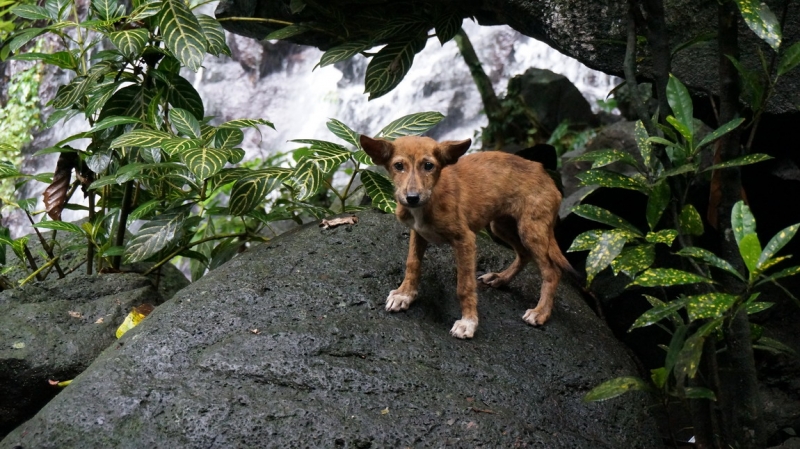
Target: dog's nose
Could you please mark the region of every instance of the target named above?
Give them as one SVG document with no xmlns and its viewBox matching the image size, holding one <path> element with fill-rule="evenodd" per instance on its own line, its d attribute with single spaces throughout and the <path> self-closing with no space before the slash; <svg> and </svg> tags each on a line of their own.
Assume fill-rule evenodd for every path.
<svg viewBox="0 0 800 449">
<path fill-rule="evenodd" d="M 414 205 L 418 204 L 420 200 L 420 198 L 419 194 L 409 194 L 406 196 L 406 200 L 408 204 L 413 206 Z"/>
</svg>

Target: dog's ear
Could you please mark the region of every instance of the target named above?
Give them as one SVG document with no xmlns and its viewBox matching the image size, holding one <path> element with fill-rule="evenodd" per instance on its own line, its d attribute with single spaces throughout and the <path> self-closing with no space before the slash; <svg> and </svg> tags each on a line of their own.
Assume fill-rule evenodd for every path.
<svg viewBox="0 0 800 449">
<path fill-rule="evenodd" d="M 466 153 L 471 144 L 471 139 L 467 139 L 462 141 L 444 141 L 439 143 L 438 146 L 437 151 L 442 162 L 445 165 L 456 163 L 459 157 Z"/>
<path fill-rule="evenodd" d="M 384 165 L 392 157 L 393 151 L 393 146 L 391 142 L 381 139 L 373 139 L 365 135 L 360 135 L 360 143 L 365 152 L 370 156 L 373 162 L 377 165 Z"/>
</svg>

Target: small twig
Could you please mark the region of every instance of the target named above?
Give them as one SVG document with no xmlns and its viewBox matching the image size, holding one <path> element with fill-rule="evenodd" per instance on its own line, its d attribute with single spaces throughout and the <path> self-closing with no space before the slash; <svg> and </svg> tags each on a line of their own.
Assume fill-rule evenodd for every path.
<svg viewBox="0 0 800 449">
<path fill-rule="evenodd" d="M 46 240 L 44 237 L 36 227 L 33 227 L 34 230 L 38 237 L 42 247 L 50 259 L 53 259 L 54 257 L 51 246 L 47 244 Z M 58 263 L 56 263 L 55 268 L 59 275 L 59 279 L 63 279 L 65 275 Z M 35 223 L 31 215 L 28 211 L 25 211 L 27 217 L 32 225 L 36 224 Z"/>
<path fill-rule="evenodd" d="M 39 269 L 37 267 L 35 260 L 26 244 L 23 247 L 23 252 L 27 260 L 32 271 L 36 272 L 34 273 L 39 273 Z M 41 280 L 43 279 L 38 279 Z"/>
<path fill-rule="evenodd" d="M 38 277 L 41 271 L 49 267 L 57 262 L 60 256 L 57 256 L 46 263 L 26 278 L 20 281 L 20 287 L 33 279 L 33 278 Z M 27 246 L 26 251 L 27 253 Z"/>
<path fill-rule="evenodd" d="M 493 411 L 489 409 L 480 409 L 476 407 L 471 407 L 470 410 L 477 413 L 497 414 L 499 413 Z"/>
</svg>

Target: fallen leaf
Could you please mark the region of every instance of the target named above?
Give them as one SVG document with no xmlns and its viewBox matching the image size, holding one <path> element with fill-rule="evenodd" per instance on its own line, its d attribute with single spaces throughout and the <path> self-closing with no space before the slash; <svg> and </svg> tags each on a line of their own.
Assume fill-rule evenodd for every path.
<svg viewBox="0 0 800 449">
<path fill-rule="evenodd" d="M 384 415 L 390 414 L 389 413 L 389 409 L 388 407 L 386 408 L 382 410 L 381 409 L 381 414 Z"/>
<path fill-rule="evenodd" d="M 472 429 L 477 427 L 477 423 L 473 422 L 475 421 L 471 421 L 467 424 L 466 429 Z"/>
<path fill-rule="evenodd" d="M 116 331 L 116 338 L 119 338 L 131 329 L 137 325 L 147 316 L 151 313 L 154 308 L 154 306 L 150 304 L 144 304 L 133 308 L 131 312 L 128 314 L 123 322 Z"/>
<path fill-rule="evenodd" d="M 447 421 L 447 425 L 453 425 L 455 423 L 455 419 L 451 419 Z"/>
<path fill-rule="evenodd" d="M 354 215 L 349 217 L 342 217 L 331 219 L 323 219 L 319 225 L 323 230 L 337 227 L 343 225 L 355 225 L 358 221 L 358 217 Z"/>
<path fill-rule="evenodd" d="M 52 386 L 62 387 L 66 387 L 68 385 L 72 382 L 71 378 L 70 380 L 62 381 L 52 380 L 48 380 L 48 383 Z"/>
<path fill-rule="evenodd" d="M 260 332 L 257 328 L 253 328 L 255 329 L 251 329 L 250 332 L 257 335 L 261 333 Z"/>
<path fill-rule="evenodd" d="M 74 311 L 68 311 L 68 313 L 71 317 L 76 318 L 82 318 L 82 314 L 80 312 Z"/>
<path fill-rule="evenodd" d="M 104 322 L 104 318 L 102 317 L 101 317 L 95 321 L 95 324 L 102 324 Z"/>
<path fill-rule="evenodd" d="M 12 348 L 15 349 L 24 349 L 26 345 L 25 344 L 24 342 L 16 342 L 12 344 Z"/>
</svg>

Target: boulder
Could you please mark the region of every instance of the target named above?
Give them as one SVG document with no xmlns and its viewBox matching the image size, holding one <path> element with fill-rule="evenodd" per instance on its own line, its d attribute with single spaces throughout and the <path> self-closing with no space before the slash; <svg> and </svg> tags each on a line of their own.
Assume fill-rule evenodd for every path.
<svg viewBox="0 0 800 449">
<path fill-rule="evenodd" d="M 69 277 L 65 279 L 28 284 L 23 287 L 0 292 L 0 437 L 33 415 L 59 392 L 61 388 L 49 385 L 48 380 L 66 381 L 73 378 L 83 371 L 103 350 L 116 340 L 115 331 L 132 308 L 145 303 L 159 305 L 163 299 L 148 279 L 137 273 Z"/>
<path fill-rule="evenodd" d="M 542 329 L 528 326 L 520 317 L 538 296 L 541 280 L 533 268 L 525 271 L 505 289 L 479 291 L 481 324 L 473 340 L 461 341 L 447 334 L 460 312 L 455 296 L 456 272 L 451 248 L 435 246 L 426 253 L 420 297 L 406 313 L 388 313 L 383 308 L 385 297 L 402 280 L 409 232 L 391 216 L 362 211 L 358 225 L 325 230 L 307 225 L 241 254 L 175 295 L 106 351 L 68 387 L 36 415 L 1 441 L 0 448 L 287 447 L 487 447 L 652 448 L 661 446 L 645 395 L 636 393 L 601 403 L 586 403 L 581 399 L 590 389 L 609 378 L 636 373 L 625 351 L 568 282 L 560 285 L 553 317 Z M 513 260 L 513 252 L 480 238 L 477 265 L 480 271 L 499 269 Z"/>
</svg>

